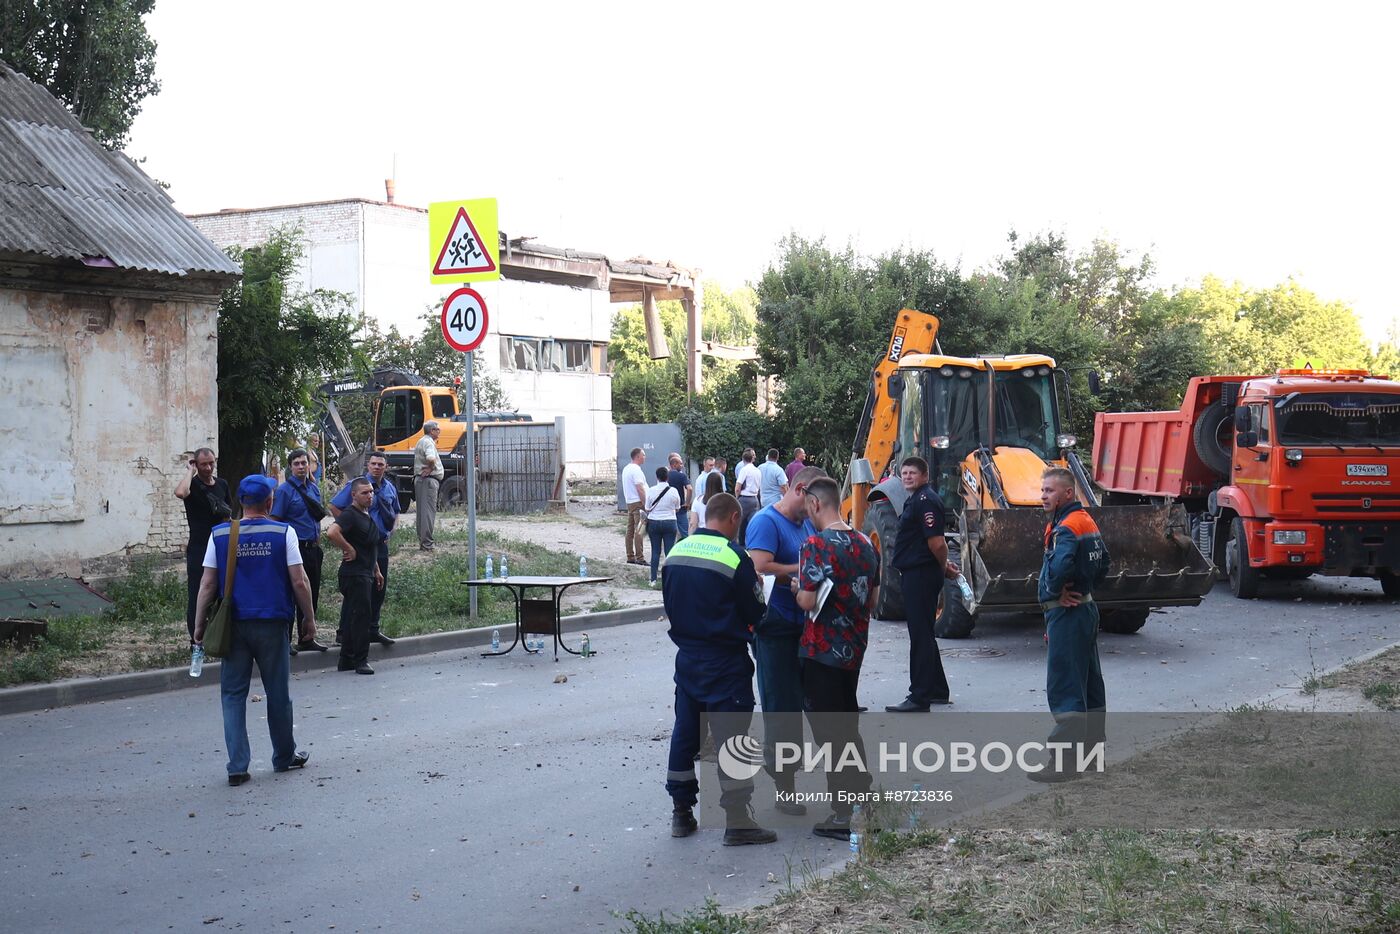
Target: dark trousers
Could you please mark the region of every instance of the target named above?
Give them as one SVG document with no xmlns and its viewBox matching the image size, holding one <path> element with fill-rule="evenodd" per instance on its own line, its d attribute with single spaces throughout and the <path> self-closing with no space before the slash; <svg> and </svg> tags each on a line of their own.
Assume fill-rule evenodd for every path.
<svg viewBox="0 0 1400 934">
<path fill-rule="evenodd" d="M 746 532 L 750 519 L 759 509 L 759 501 L 757 496 L 739 496 L 738 501 L 741 508 L 741 524 L 739 534 L 739 542 L 742 548 L 746 543 Z"/>
<path fill-rule="evenodd" d="M 804 706 L 802 682 L 802 663 L 798 654 L 800 633 L 771 634 L 763 631 L 771 622 L 766 616 L 760 623 L 753 644 L 759 695 L 764 714 L 764 746 L 765 762 L 776 786 L 783 791 L 793 791 L 797 766 L 793 765 L 781 772 L 776 769 L 775 747 L 778 742 L 802 743 L 802 713 Z"/>
<path fill-rule="evenodd" d="M 343 599 L 340 621 L 341 641 L 341 664 L 358 666 L 366 663 L 368 659 L 369 637 L 372 612 L 372 596 L 375 584 L 373 578 L 342 575 L 339 579 L 339 589 Z"/>
<path fill-rule="evenodd" d="M 381 612 L 387 590 L 387 582 L 389 575 L 389 547 L 387 538 L 379 544 L 377 554 L 377 561 L 380 572 L 384 579 L 385 586 L 381 588 L 376 587 L 372 592 L 372 610 L 370 630 L 372 636 L 378 635 L 380 631 L 380 624 Z"/>
<path fill-rule="evenodd" d="M 318 540 L 299 541 L 299 548 L 311 593 L 311 598 L 314 612 L 319 610 L 319 595 L 323 576 L 324 552 Z M 295 624 L 289 628 L 291 638 L 295 640 L 299 637 L 303 640 L 307 639 L 304 616 L 298 604 L 295 613 Z"/>
<path fill-rule="evenodd" d="M 831 744 L 833 764 L 840 761 L 847 744 L 854 745 L 862 763 L 866 762 L 865 749 L 859 730 L 856 694 L 859 670 L 845 670 L 808 660 L 802 665 L 802 683 L 814 742 L 818 745 Z M 848 767 L 839 771 L 832 769 L 827 772 L 827 784 L 832 796 L 833 810 L 837 816 L 846 817 L 852 812 L 851 801 L 840 801 L 839 792 L 861 793 L 871 790 L 871 778 L 868 772 L 848 763 Z"/>
<path fill-rule="evenodd" d="M 186 548 L 187 592 L 187 624 L 191 645 L 194 643 L 195 617 L 199 589 L 204 570 L 203 563 L 208 538 L 197 546 L 192 540 Z"/>
<path fill-rule="evenodd" d="M 699 788 L 694 761 L 702 742 L 702 713 L 752 714 L 753 700 L 742 698 L 726 698 L 716 701 L 701 701 L 677 686 L 675 692 L 675 717 L 669 753 L 666 789 L 676 807 L 689 808 L 696 806 Z M 742 809 L 749 803 L 753 792 L 752 779 L 731 779 L 720 773 L 721 792 L 720 803 L 726 811 Z M 719 722 L 711 721 L 711 730 L 717 749 L 749 723 L 749 717 L 724 717 Z"/>
<path fill-rule="evenodd" d="M 664 555 L 670 552 L 676 540 L 676 522 L 672 520 L 652 520 L 648 519 L 646 524 L 651 546 L 651 581 L 658 579 L 659 565 Z"/>
<path fill-rule="evenodd" d="M 903 591 L 910 644 L 910 683 L 908 699 L 917 704 L 927 705 L 936 701 L 947 701 L 950 696 L 950 688 L 945 675 L 934 633 L 938 597 L 943 593 L 944 579 L 940 566 L 931 565 L 902 570 Z"/>
<path fill-rule="evenodd" d="M 1072 608 L 1056 607 L 1045 612 L 1048 639 L 1047 652 L 1047 701 L 1057 723 L 1049 738 L 1053 742 L 1100 742 L 1104 737 L 1105 689 L 1097 646 L 1099 615 L 1097 604 L 1090 602 Z"/>
</svg>

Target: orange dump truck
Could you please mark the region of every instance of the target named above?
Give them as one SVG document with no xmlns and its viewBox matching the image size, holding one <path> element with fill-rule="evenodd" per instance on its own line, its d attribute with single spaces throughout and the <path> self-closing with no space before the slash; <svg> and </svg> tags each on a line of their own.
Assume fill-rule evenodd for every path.
<svg viewBox="0 0 1400 934">
<path fill-rule="evenodd" d="M 1196 545 L 1226 575 L 1237 598 L 1255 597 L 1264 579 L 1297 580 L 1314 574 L 1376 578 L 1388 596 L 1400 596 L 1400 385 L 1360 370 L 1317 370 L 1284 369 L 1271 376 L 1204 376 L 1191 379 L 1180 410 L 1167 412 L 1096 413 L 1092 463 L 1093 481 L 1105 491 L 1105 503 L 1179 502 L 1187 506 Z"/>
</svg>

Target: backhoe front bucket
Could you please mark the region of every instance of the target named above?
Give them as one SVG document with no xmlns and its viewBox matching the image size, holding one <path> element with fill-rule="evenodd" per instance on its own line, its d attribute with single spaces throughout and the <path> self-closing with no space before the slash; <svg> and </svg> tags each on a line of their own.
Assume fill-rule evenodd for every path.
<svg viewBox="0 0 1400 934">
<path fill-rule="evenodd" d="M 1187 513 L 1181 504 L 1095 507 L 1087 510 L 1101 530 L 1110 558 L 1109 576 L 1094 592 L 1094 600 L 1107 609 L 1197 605 L 1214 584 L 1214 570 L 1190 539 Z M 1044 553 L 1045 512 L 1030 507 L 971 511 L 964 518 L 963 562 L 970 571 L 978 609 L 1038 611 L 1038 581 Z"/>
</svg>

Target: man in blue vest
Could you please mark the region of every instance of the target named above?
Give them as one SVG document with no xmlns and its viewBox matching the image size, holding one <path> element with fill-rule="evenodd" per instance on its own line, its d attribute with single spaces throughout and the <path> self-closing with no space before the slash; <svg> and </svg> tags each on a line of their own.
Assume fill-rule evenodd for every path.
<svg viewBox="0 0 1400 934">
<path fill-rule="evenodd" d="M 706 526 L 671 549 L 663 569 L 663 592 L 672 641 L 677 645 L 675 669 L 675 721 L 671 739 L 666 788 L 673 800 L 672 837 L 687 837 L 698 828 L 693 813 L 699 787 L 693 760 L 701 745 L 702 713 L 743 715 L 710 720 L 717 748 L 746 727 L 755 704 L 752 683 L 754 668 L 748 652 L 753 628 L 763 614 L 762 591 L 751 559 L 731 541 L 737 536 L 743 516 L 736 498 L 724 493 L 713 495 L 706 507 Z M 724 846 L 772 843 L 777 833 L 755 825 L 749 806 L 753 790 L 752 777 L 731 777 L 721 771 L 721 804 L 727 815 Z"/>
<path fill-rule="evenodd" d="M 306 620 L 306 635 L 315 638 L 315 614 L 295 532 L 286 524 L 268 518 L 276 483 L 263 475 L 244 477 L 237 492 L 244 511 L 236 544 L 237 552 L 232 595 L 224 593 L 231 527 L 226 521 L 213 529 L 206 551 L 196 614 L 196 643 L 203 641 L 209 607 L 216 595 L 233 600 L 233 621 L 230 648 L 221 665 L 221 693 L 229 785 L 237 786 L 249 781 L 250 749 L 246 726 L 246 702 L 255 661 L 264 687 L 266 715 L 273 748 L 272 765 L 276 773 L 304 767 L 310 754 L 297 751 L 293 731 L 293 710 L 289 690 L 290 649 L 286 634 L 294 616 L 294 606 L 300 608 Z"/>
<path fill-rule="evenodd" d="M 1047 701 L 1057 724 L 1050 736 L 1050 743 L 1083 743 L 1090 747 L 1104 739 L 1105 688 L 1097 647 L 1099 612 L 1092 593 L 1108 574 L 1109 556 L 1096 522 L 1078 501 L 1073 474 L 1067 468 L 1051 467 L 1042 476 L 1042 504 L 1049 518 L 1044 533 L 1044 556 L 1037 594 L 1045 615 L 1047 631 Z M 1032 781 L 1061 782 L 1078 778 L 1078 751 L 1072 751 L 1040 771 L 1027 774 Z"/>
<path fill-rule="evenodd" d="M 296 533 L 303 566 L 311 590 L 313 609 L 318 610 L 324 555 L 320 542 L 320 521 L 326 515 L 319 486 L 311 477 L 310 456 L 308 450 L 297 448 L 288 455 L 289 476 L 278 487 L 274 495 L 271 517 L 290 525 Z M 294 655 L 301 651 L 327 651 L 328 647 L 305 634 L 305 617 L 298 611 L 296 621 L 301 634 L 290 653 Z"/>
</svg>

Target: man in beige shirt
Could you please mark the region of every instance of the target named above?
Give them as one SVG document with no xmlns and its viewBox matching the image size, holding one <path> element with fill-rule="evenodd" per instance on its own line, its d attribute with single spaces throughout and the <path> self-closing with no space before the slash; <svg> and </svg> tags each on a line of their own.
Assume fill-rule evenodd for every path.
<svg viewBox="0 0 1400 934">
<path fill-rule="evenodd" d="M 414 457 L 416 524 L 421 550 L 432 550 L 434 529 L 440 483 L 444 476 L 444 469 L 437 445 L 437 439 L 441 432 L 438 422 L 430 420 L 423 424 L 424 437 L 414 447 Z"/>
</svg>

